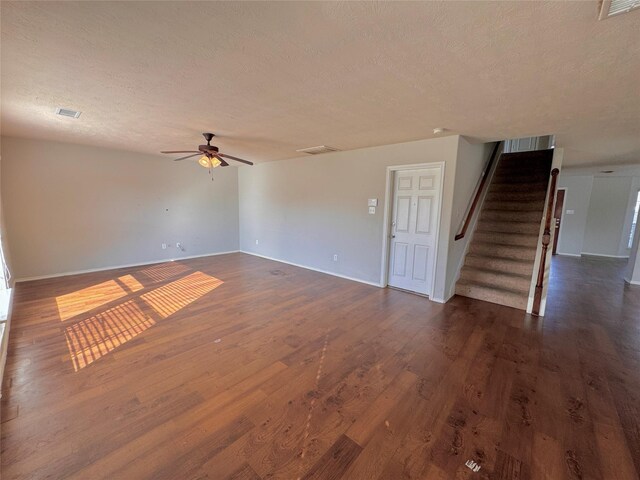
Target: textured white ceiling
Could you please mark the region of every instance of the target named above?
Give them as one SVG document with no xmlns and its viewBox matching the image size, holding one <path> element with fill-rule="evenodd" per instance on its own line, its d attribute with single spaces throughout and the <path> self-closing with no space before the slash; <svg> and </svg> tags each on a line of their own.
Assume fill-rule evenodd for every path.
<svg viewBox="0 0 640 480">
<path fill-rule="evenodd" d="M 597 22 L 598 2 L 312 2 L 1 2 L 1 125 L 3 134 L 70 141 L 152 153 L 167 149 L 188 149 L 201 143 L 200 132 L 213 130 L 219 137 L 214 143 L 227 153 L 260 161 L 297 157 L 296 149 L 324 144 L 344 150 L 428 138 L 435 126 L 485 141 L 543 134 L 557 134 L 557 145 L 566 147 L 565 165 L 640 162 L 640 11 Z M 53 115 L 57 105 L 83 111 L 80 120 Z"/>
</svg>

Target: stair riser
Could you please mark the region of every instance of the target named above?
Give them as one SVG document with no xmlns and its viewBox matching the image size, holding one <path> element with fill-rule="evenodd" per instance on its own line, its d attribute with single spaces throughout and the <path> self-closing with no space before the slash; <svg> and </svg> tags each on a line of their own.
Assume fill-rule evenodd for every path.
<svg viewBox="0 0 640 480">
<path fill-rule="evenodd" d="M 465 285 L 459 284 L 456 288 L 456 294 L 498 304 L 520 309 L 525 311 L 529 297 L 521 297 L 517 295 L 507 294 L 503 294 L 494 290 L 484 288 L 472 285 Z"/>
<path fill-rule="evenodd" d="M 490 210 L 483 210 L 481 218 L 484 220 L 500 221 L 505 222 L 513 221 L 514 222 L 540 222 L 542 218 L 542 210 L 536 211 L 512 211 Z"/>
<path fill-rule="evenodd" d="M 531 278 L 527 277 L 518 277 L 511 275 L 506 275 L 498 271 L 490 271 L 480 270 L 464 267 L 461 273 L 461 278 L 464 282 L 484 285 L 490 288 L 496 287 L 501 288 L 507 288 L 510 290 L 519 290 L 524 294 L 528 294 L 531 282 Z"/>
<path fill-rule="evenodd" d="M 481 220 L 478 224 L 477 231 L 497 232 L 504 233 L 525 234 L 538 235 L 540 228 L 540 224 L 536 222 L 525 223 L 515 222 L 503 222 L 487 220 Z"/>
<path fill-rule="evenodd" d="M 497 182 L 491 184 L 489 192 L 491 193 L 498 192 L 521 192 L 525 190 L 529 192 L 546 192 L 547 188 L 547 183 L 534 183 L 523 185 L 524 184 L 505 183 Z"/>
<path fill-rule="evenodd" d="M 479 256 L 467 255 L 465 262 L 465 266 L 469 265 L 469 266 L 483 269 L 503 271 L 518 274 L 531 276 L 533 269 L 533 262 L 516 262 L 505 259 L 493 258 Z"/>
<path fill-rule="evenodd" d="M 493 222 L 489 220 L 481 220 L 478 224 L 476 231 L 482 232 L 503 233 L 515 233 L 525 235 L 535 235 L 537 236 L 540 230 L 540 225 L 536 223 L 500 222 Z"/>
<path fill-rule="evenodd" d="M 503 191 L 489 192 L 486 198 L 486 202 L 544 202 L 546 195 L 546 191 L 531 192 L 526 190 L 524 191 L 523 190 L 510 192 Z"/>
<path fill-rule="evenodd" d="M 505 183 L 522 185 L 523 184 L 540 184 L 548 181 L 548 175 L 541 174 L 525 175 L 496 174 L 492 180 L 497 184 L 505 184 Z"/>
<path fill-rule="evenodd" d="M 537 236 L 532 234 L 528 235 L 513 234 L 502 232 L 491 232 L 477 231 L 474 234 L 473 239 L 481 242 L 488 243 L 507 245 L 519 246 L 532 248 L 536 246 L 537 240 Z"/>
<path fill-rule="evenodd" d="M 550 174 L 550 170 L 549 165 L 545 162 L 522 163 L 516 162 L 500 162 L 495 172 L 524 173 L 545 173 Z"/>
<path fill-rule="evenodd" d="M 544 207 L 544 201 L 525 202 L 493 201 L 485 201 L 484 206 L 487 209 L 492 210 L 515 211 L 521 212 L 526 211 L 542 212 Z"/>
<path fill-rule="evenodd" d="M 535 249 L 531 248 L 509 246 L 503 245 L 498 245 L 473 242 L 470 248 L 469 252 L 475 255 L 512 259 L 524 260 L 533 262 L 535 258 Z"/>
</svg>

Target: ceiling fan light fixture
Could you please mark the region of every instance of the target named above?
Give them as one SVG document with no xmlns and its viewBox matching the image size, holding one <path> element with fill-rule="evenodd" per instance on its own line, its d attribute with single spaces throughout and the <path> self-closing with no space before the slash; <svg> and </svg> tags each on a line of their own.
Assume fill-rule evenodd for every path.
<svg viewBox="0 0 640 480">
<path fill-rule="evenodd" d="M 214 157 L 210 159 L 211 167 L 214 168 L 215 168 L 221 165 L 221 161 L 216 157 Z"/>
<path fill-rule="evenodd" d="M 206 156 L 202 156 L 198 161 L 198 162 L 202 167 L 206 168 L 210 168 L 211 166 L 209 158 Z"/>
</svg>

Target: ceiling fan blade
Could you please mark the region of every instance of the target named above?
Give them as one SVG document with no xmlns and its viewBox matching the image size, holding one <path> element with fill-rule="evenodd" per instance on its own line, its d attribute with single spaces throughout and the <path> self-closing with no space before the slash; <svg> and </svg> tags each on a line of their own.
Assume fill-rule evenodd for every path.
<svg viewBox="0 0 640 480">
<path fill-rule="evenodd" d="M 186 156 L 179 158 L 173 160 L 175 161 L 179 161 L 193 157 L 200 155 L 200 152 Z"/>
<path fill-rule="evenodd" d="M 200 151 L 162 151 L 159 153 L 166 154 L 184 153 L 200 153 Z"/>
<path fill-rule="evenodd" d="M 217 159 L 221 162 L 220 165 L 220 166 L 225 167 L 229 165 L 223 158 L 218 155 L 213 155 L 213 157 Z"/>
<path fill-rule="evenodd" d="M 220 156 L 237 161 L 248 165 L 253 165 L 253 162 L 252 162 L 235 157 L 230 155 L 220 153 L 219 156 Z"/>
</svg>

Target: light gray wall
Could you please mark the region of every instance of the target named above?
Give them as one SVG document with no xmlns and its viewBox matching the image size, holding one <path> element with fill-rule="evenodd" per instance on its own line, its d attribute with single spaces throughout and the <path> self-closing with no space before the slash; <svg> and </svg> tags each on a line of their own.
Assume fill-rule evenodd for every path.
<svg viewBox="0 0 640 480">
<path fill-rule="evenodd" d="M 562 220 L 560 234 L 558 241 L 558 253 L 579 256 L 582 251 L 585 231 L 593 182 L 593 176 L 589 175 L 568 176 L 561 173 L 558 178 L 558 188 L 566 188 Z M 573 210 L 574 214 L 567 214 L 566 210 Z"/>
<path fill-rule="evenodd" d="M 625 226 L 627 222 L 629 200 L 633 177 L 594 177 L 589 205 L 589 209 L 586 223 L 582 253 L 609 256 L 628 256 L 629 252 L 626 248 L 622 251 L 621 246 L 622 239 L 629 234 Z"/>
<path fill-rule="evenodd" d="M 216 169 L 213 183 L 205 169 L 190 161 L 174 162 L 170 158 L 77 145 L 3 137 L 1 146 L 2 164 L 1 186 L 4 214 L 15 278 L 52 275 L 70 272 L 237 250 L 239 245 L 238 234 L 238 183 L 236 166 Z M 182 242 L 187 251 L 183 252 L 175 248 L 176 242 Z M 161 249 L 162 242 L 173 246 L 165 250 Z"/>
<path fill-rule="evenodd" d="M 443 197 L 434 298 L 443 299 L 451 288 L 446 283 L 449 279 L 447 263 L 449 249 L 452 243 L 451 234 L 458 226 L 458 220 L 470 198 L 454 200 L 454 187 L 456 180 L 456 164 L 459 145 L 463 145 L 465 169 L 476 157 L 479 163 L 483 163 L 484 146 L 471 146 L 457 135 L 442 138 L 292 159 L 261 164 L 239 172 L 240 203 L 240 244 L 241 250 L 377 284 L 381 281 L 383 244 L 383 217 L 387 166 L 436 162 L 445 162 Z M 367 202 L 368 198 L 378 198 L 379 204 L 375 215 L 368 215 Z M 471 189 L 471 179 L 462 179 L 460 188 Z M 333 262 L 333 254 L 338 254 L 339 261 Z M 452 224 L 453 208 L 455 220 Z"/>
</svg>

